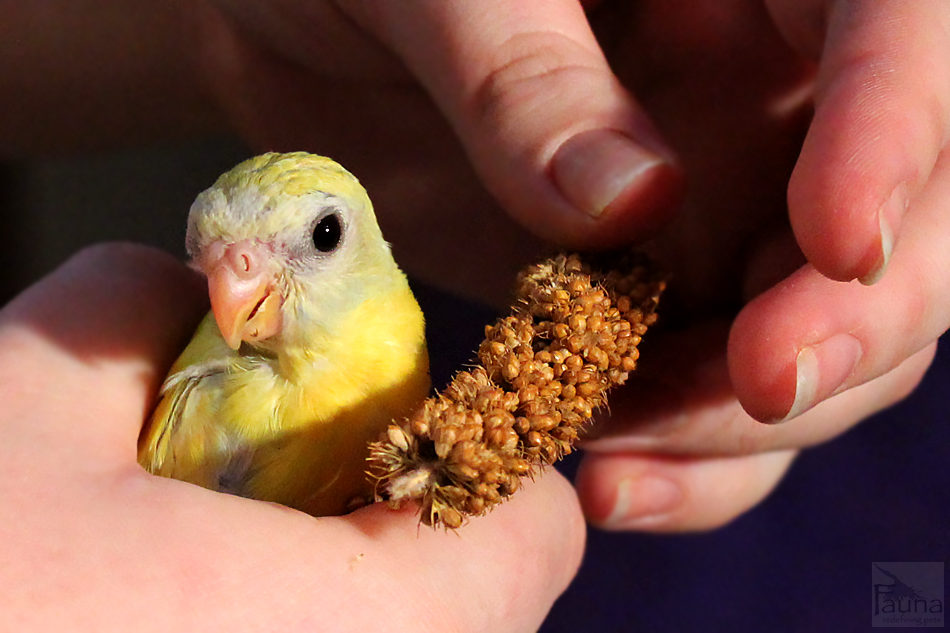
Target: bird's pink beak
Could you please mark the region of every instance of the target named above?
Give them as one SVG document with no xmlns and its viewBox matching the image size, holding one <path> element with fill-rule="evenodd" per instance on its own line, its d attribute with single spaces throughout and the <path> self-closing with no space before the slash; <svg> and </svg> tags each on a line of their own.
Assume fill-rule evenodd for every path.
<svg viewBox="0 0 950 633">
<path fill-rule="evenodd" d="M 251 343 L 271 337 L 279 332 L 282 324 L 281 313 L 282 298 L 275 288 L 275 275 L 269 263 L 273 255 L 264 245 L 250 240 L 245 240 L 232 244 L 214 243 L 207 248 L 203 257 L 202 266 L 208 277 L 209 293 L 212 311 L 224 339 L 232 349 L 238 349 L 243 341 Z"/>
</svg>

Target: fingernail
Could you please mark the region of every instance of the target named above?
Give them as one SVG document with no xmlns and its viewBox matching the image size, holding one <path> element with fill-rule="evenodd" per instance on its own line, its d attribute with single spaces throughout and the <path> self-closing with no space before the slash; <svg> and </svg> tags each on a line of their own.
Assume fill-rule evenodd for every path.
<svg viewBox="0 0 950 633">
<path fill-rule="evenodd" d="M 816 345 L 803 348 L 798 354 L 796 360 L 796 389 L 794 401 L 789 411 L 783 419 L 773 421 L 779 423 L 797 417 L 822 401 L 838 392 L 853 372 L 863 353 L 863 348 L 858 339 L 849 334 L 837 334 Z"/>
<path fill-rule="evenodd" d="M 901 183 L 893 191 L 888 199 L 879 210 L 878 215 L 880 230 L 880 237 L 881 257 L 877 265 L 866 275 L 859 279 L 860 283 L 867 285 L 872 285 L 878 282 L 884 275 L 892 253 L 894 243 L 895 231 L 908 207 L 909 201 L 906 183 Z"/>
<path fill-rule="evenodd" d="M 602 523 L 602 527 L 609 529 L 630 529 L 652 522 L 674 511 L 682 502 L 684 495 L 680 487 L 670 479 L 654 476 L 626 478 L 619 482 L 614 505 L 609 515 Z"/>
<path fill-rule="evenodd" d="M 597 218 L 631 184 L 650 170 L 669 162 L 659 154 L 647 149 L 629 137 L 615 131 L 600 129 L 581 133 L 568 140 L 556 151 L 552 161 L 552 177 L 563 195 L 578 209 L 588 215 Z"/>
</svg>

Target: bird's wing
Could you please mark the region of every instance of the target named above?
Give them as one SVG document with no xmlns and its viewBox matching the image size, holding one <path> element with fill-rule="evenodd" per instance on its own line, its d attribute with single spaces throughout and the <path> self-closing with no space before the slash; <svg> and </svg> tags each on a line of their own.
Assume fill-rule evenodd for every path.
<svg viewBox="0 0 950 633">
<path fill-rule="evenodd" d="M 198 327 L 194 336 L 171 370 L 162 388 L 161 397 L 149 422 L 143 429 L 139 442 L 139 463 L 151 473 L 183 480 L 210 488 L 216 488 L 227 454 L 227 440 L 219 425 L 215 424 L 215 416 L 224 394 L 223 383 L 234 354 L 221 337 L 212 315 L 208 314 Z"/>
</svg>

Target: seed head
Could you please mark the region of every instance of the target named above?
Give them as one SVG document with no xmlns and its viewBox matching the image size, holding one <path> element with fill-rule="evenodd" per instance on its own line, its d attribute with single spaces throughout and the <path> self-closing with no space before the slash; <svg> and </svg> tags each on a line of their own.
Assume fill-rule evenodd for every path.
<svg viewBox="0 0 950 633">
<path fill-rule="evenodd" d="M 377 479 L 377 498 L 397 506 L 411 499 L 420 502 L 422 523 L 456 530 L 468 516 L 482 515 L 516 491 L 523 478 L 569 454 L 595 410 L 606 405 L 606 393 L 615 385 L 622 384 L 636 367 L 640 338 L 656 320 L 655 308 L 666 283 L 645 257 L 635 254 L 583 258 L 579 255 L 560 255 L 525 269 L 518 277 L 517 300 L 510 314 L 485 328 L 485 339 L 477 351 L 478 367 L 458 373 L 441 395 L 428 399 L 411 418 L 391 426 L 371 448 L 369 473 Z"/>
</svg>

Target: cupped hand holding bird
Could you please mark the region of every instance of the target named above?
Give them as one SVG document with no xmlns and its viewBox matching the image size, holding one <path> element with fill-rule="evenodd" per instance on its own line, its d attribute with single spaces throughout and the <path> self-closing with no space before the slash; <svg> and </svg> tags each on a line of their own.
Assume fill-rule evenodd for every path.
<svg viewBox="0 0 950 633">
<path fill-rule="evenodd" d="M 164 253 L 138 246 L 112 245 L 85 250 L 0 311 L 0 541 L 7 543 L 0 568 L 0 628 L 14 630 L 127 631 L 210 630 L 405 630 L 534 631 L 575 572 L 582 553 L 584 528 L 574 491 L 553 471 L 528 486 L 512 501 L 466 528 L 464 536 L 419 529 L 416 515 L 373 505 L 343 517 L 315 518 L 282 506 L 219 493 L 146 473 L 137 463 L 136 439 L 167 368 L 186 342 L 206 305 L 206 282 Z"/>
</svg>

